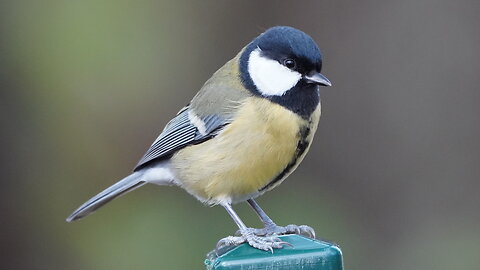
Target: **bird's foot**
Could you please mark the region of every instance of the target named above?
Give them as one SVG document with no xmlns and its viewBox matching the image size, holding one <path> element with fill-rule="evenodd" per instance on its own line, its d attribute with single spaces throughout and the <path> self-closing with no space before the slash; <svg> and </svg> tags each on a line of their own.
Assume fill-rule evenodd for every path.
<svg viewBox="0 0 480 270">
<path fill-rule="evenodd" d="M 273 252 L 273 248 L 282 248 L 284 244 L 291 246 L 291 244 L 283 241 L 279 238 L 273 235 L 267 236 L 261 236 L 254 233 L 257 229 L 251 228 L 247 228 L 239 231 L 239 236 L 229 236 L 222 239 L 217 243 L 216 249 L 217 251 L 233 246 L 237 246 L 243 243 L 247 242 L 251 246 L 258 249 Z"/>
<path fill-rule="evenodd" d="M 302 235 L 306 236 L 310 238 L 315 238 L 315 233 L 314 229 L 309 226 L 305 225 L 297 225 L 291 224 L 283 227 L 275 224 L 270 224 L 272 225 L 267 225 L 266 227 L 259 229 L 252 229 L 254 234 L 258 236 L 271 236 L 276 235 L 295 234 Z M 240 231 L 237 231 L 236 235 L 240 234 Z"/>
</svg>

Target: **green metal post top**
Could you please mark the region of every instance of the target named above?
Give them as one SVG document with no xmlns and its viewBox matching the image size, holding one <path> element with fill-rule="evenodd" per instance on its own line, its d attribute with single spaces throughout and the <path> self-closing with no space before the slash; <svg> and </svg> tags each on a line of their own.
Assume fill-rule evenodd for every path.
<svg viewBox="0 0 480 270">
<path fill-rule="evenodd" d="M 292 270 L 296 269 L 311 270 L 343 270 L 343 265 L 342 252 L 338 246 L 327 242 L 312 239 L 297 235 L 285 235 L 279 237 L 284 241 L 288 242 L 294 246 L 285 246 L 281 249 L 275 249 L 273 254 L 268 251 L 264 251 L 253 248 L 247 244 L 243 244 L 230 250 L 219 256 L 213 251 L 208 254 L 205 263 L 208 270 L 222 270 L 251 269 Z"/>
</svg>

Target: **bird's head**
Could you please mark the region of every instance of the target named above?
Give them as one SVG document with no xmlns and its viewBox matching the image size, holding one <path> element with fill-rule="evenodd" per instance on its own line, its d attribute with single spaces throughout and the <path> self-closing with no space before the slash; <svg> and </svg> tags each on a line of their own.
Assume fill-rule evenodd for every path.
<svg viewBox="0 0 480 270">
<path fill-rule="evenodd" d="M 319 102 L 319 86 L 331 86 L 330 81 L 320 73 L 322 66 L 322 57 L 318 47 L 311 37 L 301 31 L 291 27 L 279 26 L 268 29 L 246 46 L 240 57 L 240 72 L 242 81 L 245 87 L 254 94 L 267 98 L 303 116 L 308 116 L 313 110 Z"/>
</svg>

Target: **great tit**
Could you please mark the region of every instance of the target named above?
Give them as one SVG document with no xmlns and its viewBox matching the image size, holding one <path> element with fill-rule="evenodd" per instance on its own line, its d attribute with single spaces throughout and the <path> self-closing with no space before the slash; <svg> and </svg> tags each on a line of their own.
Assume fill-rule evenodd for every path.
<svg viewBox="0 0 480 270">
<path fill-rule="evenodd" d="M 320 99 L 319 86 L 331 86 L 330 81 L 320 73 L 322 66 L 322 58 L 319 48 L 310 36 L 292 27 L 278 26 L 269 29 L 257 37 L 215 73 L 203 86 L 187 106 L 180 110 L 164 129 L 135 167 L 133 173 L 106 189 L 83 204 L 67 218 L 68 222 L 85 217 L 113 199 L 148 183 L 179 186 L 205 204 L 223 206 L 239 227 L 237 236 L 228 236 L 218 241 L 217 248 L 233 246 L 246 242 L 255 248 L 271 251 L 288 243 L 283 242 L 276 236 L 288 233 L 302 233 L 315 237 L 313 229 L 305 225 L 277 226 L 256 203 L 254 199 L 277 186 L 296 169 L 308 151 L 320 118 Z M 266 226 L 262 229 L 247 228 L 230 205 L 247 201 Z"/>
</svg>

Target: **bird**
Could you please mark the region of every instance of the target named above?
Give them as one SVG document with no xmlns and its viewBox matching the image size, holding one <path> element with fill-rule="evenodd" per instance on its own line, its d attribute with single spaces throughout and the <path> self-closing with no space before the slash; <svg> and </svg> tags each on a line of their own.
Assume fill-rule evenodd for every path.
<svg viewBox="0 0 480 270">
<path fill-rule="evenodd" d="M 220 205 L 226 210 L 238 227 L 237 233 L 218 240 L 217 248 L 231 247 L 246 243 L 255 248 L 269 252 L 290 244 L 279 239 L 280 235 L 294 233 L 315 237 L 314 229 L 306 225 L 296 225 L 278 226 L 260 207 L 255 199 L 283 182 L 297 167 L 304 158 L 309 149 L 319 122 L 321 112 L 320 97 L 320 87 L 333 85 L 322 73 L 322 55 L 318 46 L 312 38 L 301 30 L 287 26 L 276 26 L 266 30 L 241 49 L 237 55 L 214 73 L 199 90 L 188 105 L 181 109 L 173 119 L 168 122 L 161 133 L 137 164 L 131 174 L 91 198 L 72 213 L 66 220 L 70 222 L 85 217 L 115 198 L 149 183 L 164 186 L 179 186 L 201 202 L 211 206 Z M 248 228 L 231 206 L 246 201 L 262 221 L 264 228 Z"/>
</svg>

